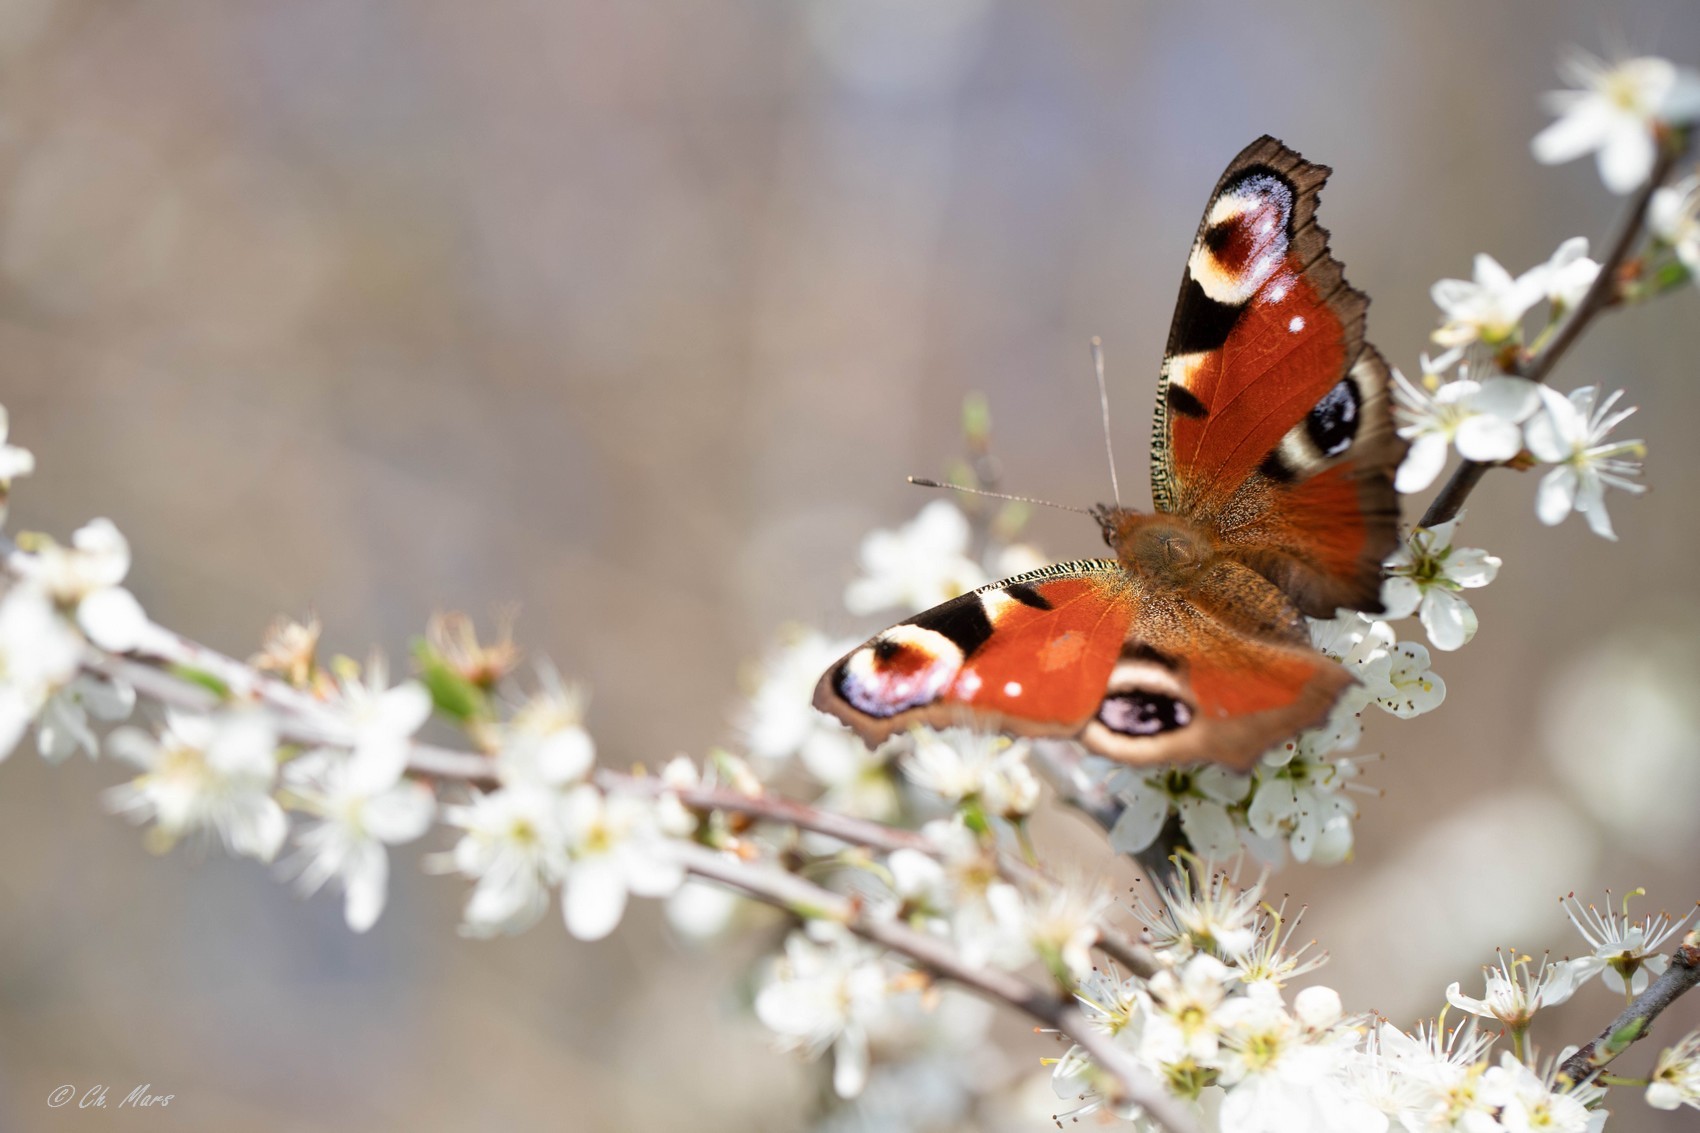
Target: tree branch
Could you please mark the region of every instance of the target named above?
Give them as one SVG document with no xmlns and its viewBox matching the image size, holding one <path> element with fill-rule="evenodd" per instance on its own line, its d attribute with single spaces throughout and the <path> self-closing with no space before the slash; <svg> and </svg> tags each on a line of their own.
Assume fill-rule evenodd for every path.
<svg viewBox="0 0 1700 1133">
<path fill-rule="evenodd" d="M 1700 984 L 1700 930 L 1690 932 L 1672 956 L 1670 965 L 1598 1035 L 1571 1055 L 1559 1068 L 1559 1073 L 1578 1083 L 1593 1077 L 1647 1033 L 1653 1021 L 1678 998 Z"/>
<path fill-rule="evenodd" d="M 1115 1044 L 1111 1036 L 1091 1025 L 1075 1004 L 1049 994 L 1009 972 L 991 966 L 966 964 L 942 939 L 922 933 L 894 919 L 871 915 L 862 904 L 783 871 L 752 866 L 696 844 L 681 843 L 676 847 L 686 871 L 800 915 L 836 921 L 863 938 L 906 957 L 928 971 L 1023 1012 L 1043 1026 L 1055 1030 L 1077 1043 L 1117 1082 L 1122 1100 L 1138 1105 L 1148 1117 L 1170 1133 L 1195 1133 L 1198 1127 L 1186 1107 L 1165 1091 L 1159 1081 Z"/>
<path fill-rule="evenodd" d="M 1668 139 L 1661 141 L 1655 167 L 1626 212 L 1608 255 L 1588 291 L 1548 344 L 1537 355 L 1511 367 L 1509 372 L 1538 383 L 1544 382 L 1555 366 L 1593 320 L 1621 297 L 1621 271 L 1642 231 L 1653 195 L 1668 180 L 1680 155 L 1680 148 Z M 1454 518 L 1492 464 L 1463 461 L 1417 523 L 1421 527 L 1432 527 Z"/>
</svg>

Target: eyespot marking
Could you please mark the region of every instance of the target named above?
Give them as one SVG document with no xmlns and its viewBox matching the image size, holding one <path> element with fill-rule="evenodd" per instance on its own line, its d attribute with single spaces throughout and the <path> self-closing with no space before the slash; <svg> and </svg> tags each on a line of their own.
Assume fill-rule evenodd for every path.
<svg viewBox="0 0 1700 1133">
<path fill-rule="evenodd" d="M 1192 720 L 1192 708 L 1182 700 L 1147 690 L 1137 689 L 1109 694 L 1102 703 L 1096 719 L 1111 731 L 1126 736 L 1152 736 L 1187 726 Z"/>
<path fill-rule="evenodd" d="M 1206 219 L 1205 229 L 1188 260 L 1189 276 L 1211 300 L 1234 307 L 1243 305 L 1276 273 L 1287 253 L 1291 238 L 1290 227 L 1295 191 L 1292 184 L 1268 168 L 1260 167 L 1247 170 L 1219 193 Z"/>
<path fill-rule="evenodd" d="M 958 646 L 943 634 L 912 624 L 897 625 L 844 659 L 833 674 L 833 688 L 843 700 L 870 716 L 885 718 L 936 700 L 960 673 L 964 656 Z"/>
<path fill-rule="evenodd" d="M 1348 375 L 1330 389 L 1306 417 L 1305 426 L 1310 439 L 1325 459 L 1343 454 L 1353 443 L 1357 431 L 1361 405 L 1361 395 L 1356 381 Z"/>
</svg>

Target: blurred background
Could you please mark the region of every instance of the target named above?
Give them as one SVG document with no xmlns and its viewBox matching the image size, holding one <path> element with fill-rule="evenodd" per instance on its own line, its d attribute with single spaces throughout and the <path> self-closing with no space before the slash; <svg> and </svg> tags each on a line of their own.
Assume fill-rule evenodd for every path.
<svg viewBox="0 0 1700 1133">
<path fill-rule="evenodd" d="M 1263 131 L 1336 168 L 1320 213 L 1352 283 L 1371 294 L 1370 337 L 1409 372 L 1436 320 L 1427 289 L 1487 250 L 1518 272 L 1576 233 L 1601 239 L 1619 212 L 1589 161 L 1543 169 L 1527 153 L 1563 51 L 1631 49 L 1700 64 L 1700 18 L 1690 0 L 1349 3 L 694 2 L 5 0 L 0 12 L 0 395 L 40 471 L 16 491 L 9 527 L 57 533 L 109 515 L 134 543 L 133 588 L 158 621 L 244 656 L 275 612 L 322 614 L 331 651 L 402 653 L 431 610 L 521 604 L 520 640 L 593 688 L 590 725 L 608 762 L 657 761 L 728 739 L 744 666 L 788 620 L 853 634 L 840 598 L 866 531 L 907 521 L 926 500 L 901 477 L 942 473 L 957 454 L 963 396 L 984 391 L 1008 488 L 1083 505 L 1108 496 L 1086 340 L 1104 337 L 1124 483 L 1141 504 L 1151 394 L 1184 257 L 1208 191 L 1228 158 Z M 253 862 L 143 853 L 139 831 L 102 813 L 97 792 L 122 776 L 108 761 L 49 768 L 23 748 L 0 772 L 0 1130 L 68 1129 L 103 1123 L 176 1130 L 803 1129 L 814 1115 L 821 1072 L 776 1054 L 740 1005 L 739 972 L 765 936 L 709 951 L 683 943 L 644 902 L 610 942 L 575 943 L 552 915 L 525 936 L 480 944 L 455 935 L 464 884 L 420 875 L 421 844 L 399 852 L 388 913 L 369 936 L 350 935 L 333 896 L 302 902 Z M 1402 1023 L 1439 1010 L 1449 980 L 1476 994 L 1494 948 L 1578 950 L 1557 898 L 1648 887 L 1642 912 L 1700 899 L 1700 595 L 1696 595 L 1700 294 L 1607 318 L 1560 367 L 1555 384 L 1625 386 L 1651 450 L 1648 496 L 1611 499 L 1620 544 L 1534 519 L 1534 478 L 1496 472 L 1472 501 L 1461 541 L 1502 555 L 1500 581 L 1472 594 L 1483 628 L 1470 648 L 1436 661 L 1451 690 L 1444 709 L 1409 723 L 1375 718 L 1363 746 L 1388 753 L 1369 773 L 1354 864 L 1279 874 L 1335 962 L 1318 978 Z M 62 1082 L 176 1094 L 168 1110 L 93 1115 L 44 1105 Z M 1542 1038 L 1553 1047 L 1590 1036 L 1618 1004 L 1597 984 L 1556 1014 Z M 1031 534 L 1056 559 L 1099 553 L 1097 532 L 1078 516 L 1042 514 Z M 1102 870 L 1100 843 L 1072 814 L 1048 814 L 1039 843 Z M 1008 1062 L 987 1072 L 1013 1081 L 1054 1051 L 1004 1019 Z M 1682 1002 L 1657 1028 L 1670 1041 L 1700 1021 L 1700 1002 Z M 1626 1096 L 1621 1129 L 1678 1129 Z M 1000 1129 L 1047 1127 L 1013 1102 Z"/>
</svg>

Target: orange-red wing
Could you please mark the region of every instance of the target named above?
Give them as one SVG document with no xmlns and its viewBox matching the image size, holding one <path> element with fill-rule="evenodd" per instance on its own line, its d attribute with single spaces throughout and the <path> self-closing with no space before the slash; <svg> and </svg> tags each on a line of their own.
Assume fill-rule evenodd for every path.
<svg viewBox="0 0 1700 1133">
<path fill-rule="evenodd" d="M 1305 728 L 1322 724 L 1343 690 L 1355 680 L 1342 666 L 1305 646 L 1247 636 L 1177 595 L 1149 594 L 1139 610 L 1121 659 L 1112 671 L 1098 712 L 1079 737 L 1094 752 L 1128 764 L 1218 762 L 1245 771 L 1265 752 Z"/>
<path fill-rule="evenodd" d="M 1405 448 L 1393 430 L 1387 368 L 1363 339 L 1366 298 L 1347 284 L 1315 217 L 1318 193 L 1329 173 L 1268 136 L 1252 144 L 1232 162 L 1215 189 L 1190 253 L 1160 378 L 1153 458 L 1153 492 L 1158 507 L 1213 529 L 1225 551 L 1279 585 L 1308 614 L 1330 617 L 1338 606 L 1379 611 L 1380 563 L 1397 543 L 1397 502 L 1391 479 Z"/>
<path fill-rule="evenodd" d="M 818 682 L 814 704 L 848 724 L 871 745 L 918 723 L 944 727 L 960 724 L 1024 735 L 1076 736 L 1098 710 L 1108 678 L 1120 655 L 1139 602 L 1138 586 L 1113 560 L 1088 560 L 1044 568 L 965 594 L 883 632 L 836 663 Z"/>
<path fill-rule="evenodd" d="M 1302 646 L 1247 636 L 1176 593 L 1154 592 L 1110 560 L 1095 560 L 1048 568 L 976 590 L 886 630 L 833 664 L 817 685 L 814 704 L 849 724 L 870 745 L 916 724 L 969 726 L 1027 736 L 1075 737 L 1097 753 L 1128 764 L 1220 762 L 1245 770 L 1265 751 L 1304 728 L 1320 724 L 1352 677 L 1332 660 Z"/>
</svg>

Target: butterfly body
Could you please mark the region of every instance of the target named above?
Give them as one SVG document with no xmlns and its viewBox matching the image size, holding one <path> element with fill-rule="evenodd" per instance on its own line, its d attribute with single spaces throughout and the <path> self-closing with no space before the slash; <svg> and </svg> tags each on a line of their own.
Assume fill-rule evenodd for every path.
<svg viewBox="0 0 1700 1133">
<path fill-rule="evenodd" d="M 1347 285 L 1314 218 L 1317 194 L 1329 171 L 1264 137 L 1232 161 L 1214 191 L 1190 253 L 1158 386 L 1152 469 L 1154 512 L 1104 505 L 1092 512 L 1116 557 L 1061 564 L 980 588 L 886 630 L 833 665 L 818 684 L 814 704 L 844 720 L 871 744 L 915 724 L 969 724 L 1023 735 L 1075 737 L 1098 754 L 1132 764 L 1215 761 L 1241 768 L 1296 731 L 1321 723 L 1352 678 L 1339 664 L 1311 648 L 1304 615 L 1329 617 L 1340 607 L 1378 612 L 1381 563 L 1396 543 L 1398 512 L 1391 479 L 1405 448 L 1392 429 L 1386 365 L 1363 340 L 1365 298 Z"/>
</svg>

